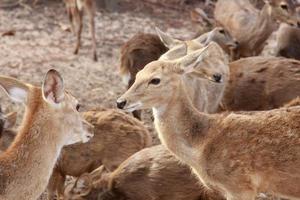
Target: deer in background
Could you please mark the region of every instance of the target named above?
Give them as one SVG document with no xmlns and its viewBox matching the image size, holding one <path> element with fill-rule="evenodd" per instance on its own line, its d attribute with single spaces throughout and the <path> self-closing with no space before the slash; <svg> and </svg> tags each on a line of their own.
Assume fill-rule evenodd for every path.
<svg viewBox="0 0 300 200">
<path fill-rule="evenodd" d="M 98 60 L 97 55 L 96 48 L 97 48 L 96 44 L 95 29 L 95 10 L 96 6 L 95 4 L 95 0 L 64 0 L 66 7 L 68 16 L 71 26 L 71 28 L 72 32 L 76 34 L 76 39 L 77 39 L 75 48 L 74 53 L 74 54 L 78 54 L 80 46 L 81 46 L 81 36 L 83 25 L 83 18 L 84 12 L 87 12 L 87 14 L 89 18 L 89 23 L 92 41 L 92 50 L 93 60 L 96 61 Z"/>
<path fill-rule="evenodd" d="M 151 200 L 155 199 L 164 200 L 197 200 L 201 199 L 210 200 L 222 200 L 223 198 L 219 195 L 211 191 L 206 190 L 192 173 L 189 167 L 180 163 L 162 144 L 148 148 L 146 148 L 134 154 L 125 161 L 113 172 L 108 173 L 104 171 L 102 166 L 91 173 L 87 174 L 84 174 L 67 186 L 66 185 L 64 200 L 77 200 L 81 199 L 92 200 L 119 200 L 123 199 L 140 200 Z"/>
<path fill-rule="evenodd" d="M 155 35 L 149 34 L 137 34 L 122 46 L 121 52 L 121 56 L 120 73 L 124 81 L 128 88 L 132 85 L 135 79 L 137 72 L 143 69 L 145 65 L 161 57 L 161 59 L 175 59 L 180 57 L 186 54 L 186 49 L 185 42 L 188 48 L 187 51 L 190 52 L 196 49 L 202 48 L 206 45 L 211 41 L 217 42 L 226 52 L 230 54 L 233 50 L 237 48 L 237 42 L 229 35 L 227 31 L 219 27 L 207 33 L 192 40 L 188 41 L 182 41 L 173 38 L 169 35 L 164 33 L 157 28 L 157 33 L 159 37 Z M 141 119 L 141 111 L 134 111 L 133 113 L 136 118 Z M 171 50 L 164 54 L 167 50 L 168 47 Z"/>
<path fill-rule="evenodd" d="M 214 15 L 217 22 L 227 29 L 234 38 L 236 38 L 239 43 L 238 51 L 240 57 L 244 57 L 255 56 L 260 54 L 264 46 L 266 41 L 274 30 L 275 29 L 274 25 L 276 20 L 297 26 L 298 26 L 298 22 L 295 3 L 291 0 L 265 0 L 265 4 L 261 11 L 257 10 L 248 0 L 219 0 L 216 5 L 215 11 Z"/>
<path fill-rule="evenodd" d="M 298 106 L 268 111 L 213 114 L 199 112 L 193 105 L 188 95 L 184 81 L 184 74 L 190 74 L 202 78 L 208 78 L 215 82 L 214 75 L 219 73 L 218 68 L 197 65 L 199 57 L 189 54 L 181 59 L 174 61 L 159 60 L 150 63 L 141 71 L 137 75 L 135 82 L 128 91 L 117 100 L 118 107 L 125 110 L 146 109 L 153 108 L 155 126 L 161 141 L 177 158 L 191 167 L 203 185 L 209 188 L 213 188 L 222 193 L 227 200 L 254 200 L 259 192 L 268 192 L 283 198 L 300 199 L 300 120 L 300 107 Z M 205 92 L 202 97 L 205 99 Z M 222 84 L 226 84 L 226 80 Z"/>
<path fill-rule="evenodd" d="M 270 56 L 267 57 L 259 56 L 257 57 L 248 57 L 229 63 L 230 72 L 229 81 L 226 87 L 220 106 L 220 110 L 225 110 L 236 111 L 245 110 L 249 111 L 254 110 L 267 110 L 281 107 L 282 106 L 298 96 L 300 96 L 300 83 L 299 78 L 300 74 L 299 72 L 300 62 L 292 59 L 272 57 Z M 173 57 L 181 57 L 202 48 L 202 46 L 195 42 L 185 41 L 180 42 L 186 44 L 186 46 L 175 46 L 159 58 L 168 60 Z M 168 35 L 168 41 L 173 41 L 174 45 L 178 40 Z M 188 84 L 189 88 L 192 84 Z"/>
<path fill-rule="evenodd" d="M 45 77 L 41 88 L 22 82 L 12 78 L 0 76 L 0 85 L 12 100 L 26 104 L 26 108 L 22 123 L 15 139 L 8 149 L 4 153 L 0 154 L 0 200 L 12 200 L 21 199 L 28 200 L 37 199 L 46 188 L 53 169 L 63 146 L 81 141 L 87 142 L 92 135 L 86 131 L 82 124 L 83 120 L 77 110 L 78 106 L 78 101 L 66 91 L 65 92 L 63 79 L 58 72 L 54 70 L 49 70 Z"/>
</svg>

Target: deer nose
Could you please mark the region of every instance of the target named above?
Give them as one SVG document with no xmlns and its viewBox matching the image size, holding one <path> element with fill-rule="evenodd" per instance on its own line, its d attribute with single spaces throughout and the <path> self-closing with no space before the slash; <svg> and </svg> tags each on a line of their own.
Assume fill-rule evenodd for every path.
<svg viewBox="0 0 300 200">
<path fill-rule="evenodd" d="M 218 83 L 220 83 L 222 79 L 222 75 L 218 73 L 216 74 L 214 74 L 213 77 L 214 81 Z"/>
<path fill-rule="evenodd" d="M 123 109 L 125 106 L 127 102 L 126 100 L 122 99 L 118 99 L 117 102 L 117 106 L 119 109 Z"/>
</svg>

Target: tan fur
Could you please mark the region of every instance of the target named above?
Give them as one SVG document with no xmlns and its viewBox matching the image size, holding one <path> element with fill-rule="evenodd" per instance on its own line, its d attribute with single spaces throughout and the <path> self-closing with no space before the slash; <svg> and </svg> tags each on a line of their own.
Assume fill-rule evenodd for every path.
<svg viewBox="0 0 300 200">
<path fill-rule="evenodd" d="M 76 41 L 76 46 L 74 52 L 74 54 L 78 54 L 80 46 L 81 46 L 81 34 L 83 26 L 83 18 L 84 12 L 88 12 L 87 13 L 89 17 L 89 23 L 92 41 L 92 53 L 94 61 L 98 61 L 96 48 L 97 48 L 96 44 L 95 29 L 95 20 L 94 22 L 95 15 L 95 11 L 96 7 L 95 0 L 64 0 L 66 7 L 71 27 L 73 33 L 76 33 L 77 43 Z"/>
<path fill-rule="evenodd" d="M 199 179 L 205 186 L 218 190 L 229 200 L 254 200 L 256 195 L 261 192 L 268 192 L 283 198 L 300 199 L 300 127 L 299 123 L 300 111 L 299 106 L 268 111 L 215 114 L 207 114 L 197 111 L 187 96 L 182 71 L 175 70 L 174 67 L 185 65 L 181 60 L 176 63 L 168 61 L 156 61 L 147 65 L 143 70 L 138 73 L 136 81 L 128 91 L 119 98 L 118 102 L 127 100 L 124 109 L 131 108 L 139 102 L 134 108 L 139 109 L 153 108 L 156 130 L 158 131 L 161 142 L 179 159 L 193 168 Z M 138 89 L 143 87 L 151 80 L 158 75 L 161 79 L 160 84 L 151 86 L 143 90 Z M 184 58 L 188 59 L 190 55 Z"/>
<path fill-rule="evenodd" d="M 26 108 L 22 123 L 15 139 L 8 149 L 4 153 L 0 154 L 0 200 L 14 200 L 18 199 L 27 200 L 37 199 L 45 189 L 48 183 L 53 168 L 61 150 L 64 145 L 81 141 L 90 135 L 84 131 L 82 124 L 82 120 L 79 114 L 76 110 L 77 100 L 68 93 L 64 91 L 63 81 L 58 72 L 54 70 L 50 70 L 45 77 L 42 89 L 19 81 L 8 77 L 0 76 L 0 84 L 10 97 L 17 102 L 22 102 L 26 104 Z"/>
<path fill-rule="evenodd" d="M 80 143 L 66 146 L 62 150 L 58 161 L 53 171 L 48 187 L 48 199 L 54 199 L 57 191 L 59 199 L 62 197 L 65 180 L 67 175 L 77 177 L 85 173 L 90 172 L 101 165 L 107 170 L 112 171 L 118 167 L 121 163 L 131 155 L 140 150 L 151 145 L 151 138 L 150 134 L 142 124 L 142 123 L 127 115 L 119 111 L 110 109 L 98 109 L 83 113 L 83 117 L 94 126 L 94 136 L 88 143 Z M 0 140 L 0 150 L 4 151 L 10 144 L 16 135 L 9 130 L 5 130 Z"/>
<path fill-rule="evenodd" d="M 85 195 L 88 188 L 80 188 L 72 183 L 72 189 L 67 188 L 65 194 L 65 200 L 79 200 L 80 198 L 76 196 L 79 192 L 82 199 L 97 200 L 97 198 L 104 200 L 115 199 L 148 200 L 158 199 L 161 200 L 197 200 L 201 199 L 212 200 L 218 200 L 223 198 L 206 189 L 198 182 L 195 176 L 191 174 L 191 170 L 185 165 L 180 163 L 166 148 L 161 145 L 156 146 L 144 149 L 134 154 L 121 164 L 114 172 L 106 174 L 103 170 L 98 170 L 89 174 L 89 179 L 84 175 L 80 177 L 87 186 L 90 187 L 90 195 Z M 114 199 L 118 194 L 120 196 Z"/>
<path fill-rule="evenodd" d="M 300 29 L 297 27 L 293 27 L 289 25 L 283 24 L 282 23 L 277 34 L 277 41 L 276 54 L 277 56 L 281 56 L 289 58 L 293 58 L 299 60 L 300 60 L 300 34 Z"/>
<path fill-rule="evenodd" d="M 261 11 L 257 10 L 248 0 L 219 0 L 216 5 L 215 12 L 215 17 L 216 21 L 227 29 L 234 38 L 236 38 L 239 43 L 239 47 L 238 51 L 241 57 L 247 57 L 252 56 L 259 55 L 265 45 L 265 42 L 269 37 L 274 30 L 275 20 L 277 20 L 291 24 L 297 25 L 297 16 L 295 10 L 295 3 L 291 0 L 264 0 L 267 2 Z M 287 7 L 287 10 L 282 8 L 283 5 Z"/>
<path fill-rule="evenodd" d="M 230 110 L 234 111 L 243 110 L 267 110 L 281 107 L 282 106 L 298 96 L 300 96 L 300 62 L 292 59 L 269 57 L 249 57 L 230 63 L 230 75 L 229 82 L 225 90 L 223 99 L 222 100 L 222 105 L 225 110 Z"/>
</svg>

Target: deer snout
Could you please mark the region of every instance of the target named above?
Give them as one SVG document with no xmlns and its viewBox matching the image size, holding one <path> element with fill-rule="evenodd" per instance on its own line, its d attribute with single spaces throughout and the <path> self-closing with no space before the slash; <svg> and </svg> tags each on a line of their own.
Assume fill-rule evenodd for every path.
<svg viewBox="0 0 300 200">
<path fill-rule="evenodd" d="M 117 103 L 117 107 L 120 109 L 122 109 L 126 106 L 127 102 L 125 99 L 118 99 L 116 103 Z"/>
<path fill-rule="evenodd" d="M 216 83 L 221 83 L 222 81 L 222 75 L 218 73 L 214 74 L 213 75 L 213 81 L 218 82 Z"/>
</svg>

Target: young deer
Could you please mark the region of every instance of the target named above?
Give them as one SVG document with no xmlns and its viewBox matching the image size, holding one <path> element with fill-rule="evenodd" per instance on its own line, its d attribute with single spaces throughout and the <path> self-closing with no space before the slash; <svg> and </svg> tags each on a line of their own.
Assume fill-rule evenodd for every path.
<svg viewBox="0 0 300 200">
<path fill-rule="evenodd" d="M 123 161 L 136 152 L 151 145 L 151 136 L 150 134 L 141 122 L 117 110 L 111 109 L 98 109 L 83 113 L 83 117 L 93 126 L 93 130 L 94 136 L 88 143 L 79 143 L 67 146 L 62 149 L 60 156 L 53 170 L 48 186 L 48 199 L 50 200 L 55 199 L 56 195 L 58 199 L 62 198 L 66 177 L 67 175 L 77 177 L 85 173 L 90 172 L 95 169 L 101 164 L 107 171 L 112 171 L 118 167 Z M 0 150 L 5 151 L 11 143 L 17 134 L 8 128 L 8 126 L 12 126 L 15 121 L 16 113 L 6 114 L 5 121 L 5 128 L 0 137 Z"/>
<path fill-rule="evenodd" d="M 219 72 L 217 68 L 205 66 L 198 67 L 198 57 L 191 54 L 176 61 L 155 61 L 149 64 L 137 74 L 136 80 L 130 89 L 117 100 L 118 107 L 127 110 L 143 109 L 152 108 L 155 120 L 155 126 L 161 141 L 178 159 L 192 167 L 197 176 L 205 186 L 218 190 L 229 200 L 254 200 L 256 195 L 261 192 L 268 192 L 283 198 L 300 199 L 300 126 L 299 122 L 300 112 L 299 106 L 268 111 L 215 114 L 208 114 L 197 111 L 188 97 L 184 80 L 184 75 L 188 73 L 202 78 L 209 77 L 214 80 L 213 75 Z M 227 84 L 225 79 L 221 84 Z M 197 54 L 201 57 L 201 51 Z"/>
<path fill-rule="evenodd" d="M 28 200 L 37 199 L 45 189 L 57 159 L 63 146 L 69 144 L 82 141 L 87 142 L 92 135 L 85 131 L 82 124 L 82 119 L 76 109 L 78 106 L 78 101 L 65 90 L 63 80 L 59 73 L 54 70 L 50 70 L 46 75 L 41 88 L 22 82 L 12 78 L 0 76 L 0 85 L 12 100 L 26 104 L 25 114 L 19 131 L 16 138 L 12 144 L 4 153 L 0 154 L 0 200 L 10 200 L 21 199 Z"/>
<path fill-rule="evenodd" d="M 92 48 L 93 60 L 96 61 L 98 60 L 97 55 L 96 48 L 97 48 L 96 44 L 95 29 L 95 19 L 94 21 L 95 15 L 95 9 L 96 5 L 95 4 L 95 0 L 64 0 L 66 7 L 69 20 L 71 25 L 71 29 L 73 33 L 76 33 L 77 42 L 75 47 L 74 54 L 78 54 L 80 46 L 81 46 L 81 36 L 83 25 L 83 18 L 84 12 L 88 12 L 87 13 L 89 17 L 89 23 L 92 41 Z"/>
<path fill-rule="evenodd" d="M 92 200 L 118 200 L 122 199 L 139 200 L 151 200 L 155 199 L 164 200 L 198 200 L 202 199 L 209 200 L 219 200 L 223 199 L 219 195 L 207 190 L 200 184 L 195 176 L 191 174 L 191 171 L 189 167 L 180 163 L 163 145 L 159 145 L 141 150 L 130 157 L 119 166 L 114 172 L 110 173 L 105 172 L 101 167 L 89 174 L 84 174 L 78 178 L 75 182 L 69 184 L 65 190 L 65 200 L 77 200 L 81 199 Z"/>
<path fill-rule="evenodd" d="M 239 43 L 239 47 L 238 51 L 241 57 L 245 57 L 254 56 L 260 54 L 264 46 L 266 41 L 274 30 L 275 20 L 285 22 L 297 26 L 298 22 L 297 15 L 295 9 L 296 6 L 293 0 L 265 0 L 265 5 L 261 11 L 257 10 L 248 0 L 219 0 L 216 5 L 215 12 L 215 18 L 217 22 L 227 29 L 234 38 L 236 38 Z"/>
</svg>

